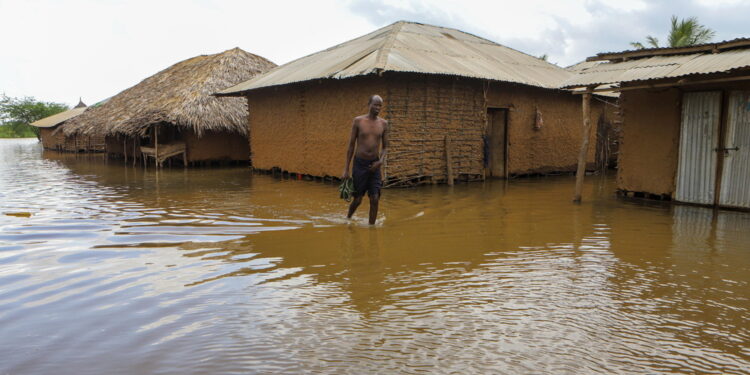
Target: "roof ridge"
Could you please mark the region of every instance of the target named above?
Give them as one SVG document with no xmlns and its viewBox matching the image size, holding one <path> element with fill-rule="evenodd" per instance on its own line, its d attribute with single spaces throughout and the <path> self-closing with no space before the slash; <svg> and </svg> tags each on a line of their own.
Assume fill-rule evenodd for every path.
<svg viewBox="0 0 750 375">
<path fill-rule="evenodd" d="M 392 25 L 392 28 L 389 32 L 388 36 L 384 39 L 383 43 L 379 49 L 374 66 L 375 71 L 383 71 L 387 63 L 388 57 L 393 46 L 396 38 L 399 32 L 401 32 L 402 27 L 406 21 L 398 21 Z"/>
<path fill-rule="evenodd" d="M 409 24 L 414 24 L 430 28 L 448 30 L 469 36 L 478 40 L 475 41 L 469 40 L 463 40 L 464 43 L 469 43 L 486 44 L 507 49 L 542 61 L 548 65 L 544 68 L 556 68 L 566 70 L 562 67 L 547 61 L 542 60 L 538 57 L 504 44 L 499 43 L 493 40 L 459 29 L 451 27 L 407 21 L 398 21 L 402 24 L 408 23 Z M 419 32 L 415 31 L 404 30 L 402 32 L 419 34 Z M 442 31 L 441 34 L 445 35 Z"/>
</svg>

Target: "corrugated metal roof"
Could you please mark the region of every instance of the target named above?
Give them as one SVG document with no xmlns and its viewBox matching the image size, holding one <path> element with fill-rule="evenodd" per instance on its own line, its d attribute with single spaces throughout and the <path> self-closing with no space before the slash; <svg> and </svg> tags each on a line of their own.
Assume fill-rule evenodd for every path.
<svg viewBox="0 0 750 375">
<path fill-rule="evenodd" d="M 565 68 L 568 72 L 578 73 L 585 70 L 590 69 L 600 64 L 604 63 L 604 61 L 583 61 L 576 64 L 569 66 Z M 596 95 L 612 98 L 617 98 L 621 95 L 617 92 L 605 91 L 601 91 L 596 93 Z"/>
<path fill-rule="evenodd" d="M 727 72 L 737 69 L 750 67 L 750 49 L 736 49 L 717 53 L 700 53 L 683 55 L 655 56 L 615 63 L 603 61 L 591 61 L 591 63 L 599 63 L 577 70 L 578 74 L 564 83 L 561 87 L 566 88 L 648 80 L 681 77 L 691 75 Z"/>
<path fill-rule="evenodd" d="M 577 63 L 567 67 L 565 67 L 566 70 L 572 72 L 577 72 L 591 68 L 604 62 L 602 61 L 590 61 L 584 60 L 584 61 Z"/>
<path fill-rule="evenodd" d="M 409 72 L 460 76 L 517 83 L 546 88 L 557 88 L 574 74 L 560 67 L 537 58 L 473 35 L 454 29 L 401 21 L 385 27 L 358 38 L 285 64 L 245 82 L 221 91 L 219 95 L 235 94 L 259 88 L 325 78 L 345 78 L 380 72 Z"/>
<path fill-rule="evenodd" d="M 53 127 L 63 122 L 73 118 L 79 115 L 85 111 L 87 107 L 78 107 L 38 120 L 30 124 L 30 125 L 41 128 Z"/>
<path fill-rule="evenodd" d="M 631 55 L 639 55 L 643 57 L 661 55 L 685 54 L 710 51 L 714 50 L 716 51 L 743 46 L 747 46 L 750 42 L 750 38 L 737 38 L 729 40 L 679 47 L 659 47 L 653 48 L 633 49 L 617 52 L 607 52 L 599 53 L 595 56 L 586 60 L 607 60 L 619 57 L 623 57 Z"/>
</svg>

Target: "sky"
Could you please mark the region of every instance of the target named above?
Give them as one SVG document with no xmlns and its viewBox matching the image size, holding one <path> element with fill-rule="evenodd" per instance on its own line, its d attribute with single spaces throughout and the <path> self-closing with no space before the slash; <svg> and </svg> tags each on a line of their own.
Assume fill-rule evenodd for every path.
<svg viewBox="0 0 750 375">
<path fill-rule="evenodd" d="M 304 1 L 275 0 L 269 1 L 239 0 L 0 0 L 0 31 L 3 36 L 0 51 L 0 93 L 13 97 L 32 96 L 39 100 L 76 105 L 80 96 L 87 105 L 105 99 L 178 62 L 197 55 L 217 53 L 236 47 L 264 57 L 280 65 L 357 37 L 400 20 L 411 21 L 459 29 L 535 56 L 548 55 L 548 60 L 561 66 L 569 66 L 597 53 L 627 50 L 633 41 L 643 41 L 648 34 L 665 41 L 671 16 L 686 17 L 697 16 L 700 22 L 716 31 L 714 42 L 750 36 L 750 0 L 524 0 L 520 1 L 438 0 L 326 0 Z"/>
</svg>

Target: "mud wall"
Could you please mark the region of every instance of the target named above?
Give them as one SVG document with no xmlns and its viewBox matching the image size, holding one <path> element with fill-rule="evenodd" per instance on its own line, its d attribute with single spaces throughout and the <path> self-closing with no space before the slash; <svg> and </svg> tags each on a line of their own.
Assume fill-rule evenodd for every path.
<svg viewBox="0 0 750 375">
<path fill-rule="evenodd" d="M 674 190 L 678 158 L 681 105 L 681 92 L 676 89 L 661 89 L 657 90 L 640 90 L 622 91 L 620 102 L 623 117 L 622 141 L 619 151 L 617 189 L 639 192 L 648 192 L 654 194 L 672 194 Z"/>
<path fill-rule="evenodd" d="M 386 94 L 385 117 L 390 123 L 390 147 L 387 163 L 386 173 L 392 183 L 396 184 L 416 179 L 438 182 L 447 182 L 446 136 L 450 139 L 450 152 L 454 177 L 473 179 L 481 179 L 483 172 L 484 147 L 483 140 L 486 118 L 484 111 L 484 98 L 479 81 L 464 78 L 406 74 L 394 74 L 389 78 Z"/>
<path fill-rule="evenodd" d="M 345 80 L 328 80 L 264 89 L 253 92 L 248 96 L 251 160 L 253 167 L 261 169 L 279 168 L 286 171 L 319 176 L 340 176 L 343 170 L 352 121 L 355 116 L 367 113 L 369 96 L 378 93 L 386 99 L 386 109 L 388 105 L 385 93 L 385 81 L 374 77 L 359 77 Z"/>
<path fill-rule="evenodd" d="M 90 136 L 77 134 L 77 135 L 69 136 L 65 137 L 65 151 L 78 152 L 101 152 L 105 151 L 105 140 L 104 136 Z"/>
<path fill-rule="evenodd" d="M 186 143 L 187 151 L 187 158 L 189 162 L 198 161 L 228 160 L 233 161 L 248 161 L 250 156 L 249 143 L 247 137 L 237 133 L 211 131 L 205 132 L 199 137 L 191 131 L 186 131 L 182 133 L 182 139 Z"/>
<path fill-rule="evenodd" d="M 125 144 L 123 142 L 124 138 L 121 136 L 108 136 L 105 138 L 106 148 L 106 153 L 113 155 L 123 155 L 124 153 Z M 132 140 L 130 140 L 129 145 L 128 151 L 132 150 Z M 130 154 L 130 152 L 127 153 Z"/>
<path fill-rule="evenodd" d="M 54 132 L 59 128 L 59 124 L 58 126 L 45 128 L 40 128 L 40 136 L 42 144 L 45 149 L 62 150 L 65 142 L 65 138 L 62 131 Z"/>
<path fill-rule="evenodd" d="M 202 133 L 201 138 L 189 130 L 177 134 L 173 129 L 161 129 L 159 136 L 160 144 L 173 141 L 185 142 L 187 150 L 187 162 L 206 161 L 247 161 L 250 155 L 248 139 L 243 135 L 235 133 L 210 131 Z M 134 153 L 139 153 L 138 148 L 142 142 L 154 144 L 146 139 L 121 136 L 106 136 L 107 154 L 123 157 L 125 147 L 128 158 L 132 158 Z M 181 155 L 177 157 L 181 162 Z M 136 156 L 140 159 L 140 154 Z"/>
<path fill-rule="evenodd" d="M 253 166 L 260 169 L 279 168 L 286 171 L 319 176 L 339 176 L 343 168 L 347 143 L 353 117 L 366 113 L 368 96 L 377 92 L 385 99 L 381 116 L 389 121 L 389 152 L 385 174 L 392 183 L 416 179 L 445 181 L 447 176 L 445 137 L 450 137 L 454 176 L 472 179 L 482 178 L 484 170 L 484 136 L 487 126 L 487 107 L 509 108 L 509 173 L 514 174 L 539 173 L 575 170 L 581 139 L 582 116 L 581 97 L 561 91 L 532 88 L 521 85 L 491 83 L 460 77 L 390 73 L 383 76 L 371 76 L 340 80 L 324 80 L 253 91 L 247 96 L 250 114 L 248 119 Z M 593 128 L 604 109 L 604 103 L 593 100 L 591 120 Z M 593 164 L 596 147 L 596 132 L 592 130 L 588 161 Z M 534 128 L 538 108 L 542 115 L 544 123 L 540 130 Z"/>
<path fill-rule="evenodd" d="M 58 130 L 63 124 L 48 128 L 40 128 L 40 136 L 44 149 L 51 149 L 60 151 L 75 152 L 97 152 L 104 151 L 104 137 L 98 136 L 87 136 L 81 135 L 65 136 L 62 130 Z"/>
<path fill-rule="evenodd" d="M 574 95 L 564 91 L 550 90 L 506 83 L 490 83 L 486 100 L 488 107 L 508 108 L 508 170 L 510 174 L 525 174 L 559 172 L 572 172 L 576 170 L 581 143 L 583 120 L 581 95 Z M 588 168 L 592 169 L 596 150 L 596 128 L 599 118 L 605 111 L 605 103 L 592 98 L 590 119 L 592 128 L 590 136 L 587 163 Z M 543 124 L 539 129 L 535 128 L 535 124 L 537 109 L 541 115 Z"/>
</svg>

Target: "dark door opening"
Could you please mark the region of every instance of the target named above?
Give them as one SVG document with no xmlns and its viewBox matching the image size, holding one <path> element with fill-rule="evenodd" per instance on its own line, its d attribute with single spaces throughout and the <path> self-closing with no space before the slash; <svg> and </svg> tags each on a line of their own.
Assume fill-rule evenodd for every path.
<svg viewBox="0 0 750 375">
<path fill-rule="evenodd" d="M 493 108 L 488 108 L 487 113 L 488 124 L 487 131 L 487 139 L 486 150 L 488 163 L 487 164 L 487 177 L 507 178 L 507 109 Z"/>
</svg>

